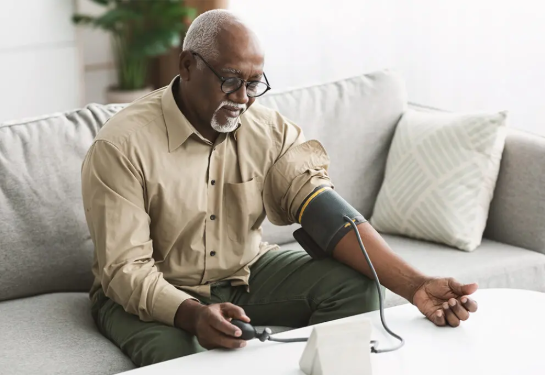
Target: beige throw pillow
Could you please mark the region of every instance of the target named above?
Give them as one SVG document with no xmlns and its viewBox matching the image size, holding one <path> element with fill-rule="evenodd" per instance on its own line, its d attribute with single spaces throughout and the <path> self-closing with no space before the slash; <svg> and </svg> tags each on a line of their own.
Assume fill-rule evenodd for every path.
<svg viewBox="0 0 545 375">
<path fill-rule="evenodd" d="M 505 141 L 507 112 L 487 114 L 481 113 L 467 114 L 440 112 L 426 112 L 410 109 L 405 112 L 397 126 L 388 156 L 384 180 L 377 198 L 370 222 L 379 232 L 394 234 L 441 243 L 470 252 L 480 245 L 499 171 L 500 163 Z"/>
</svg>

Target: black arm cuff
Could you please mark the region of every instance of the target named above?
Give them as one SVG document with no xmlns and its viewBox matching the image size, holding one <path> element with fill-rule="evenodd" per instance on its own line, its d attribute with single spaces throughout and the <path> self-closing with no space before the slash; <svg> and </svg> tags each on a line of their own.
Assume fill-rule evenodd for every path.
<svg viewBox="0 0 545 375">
<path fill-rule="evenodd" d="M 345 215 L 352 219 L 357 225 L 368 221 L 358 211 L 349 204 L 334 190 L 329 185 L 317 187 L 304 201 L 298 211 L 297 217 L 304 231 L 312 240 L 307 239 L 304 244 L 294 235 L 307 252 L 312 255 L 321 252 L 325 253 L 324 255 L 330 256 L 338 243 L 351 229 L 350 225 L 344 218 Z M 309 243 L 313 243 L 314 246 L 319 248 L 308 249 Z"/>
</svg>

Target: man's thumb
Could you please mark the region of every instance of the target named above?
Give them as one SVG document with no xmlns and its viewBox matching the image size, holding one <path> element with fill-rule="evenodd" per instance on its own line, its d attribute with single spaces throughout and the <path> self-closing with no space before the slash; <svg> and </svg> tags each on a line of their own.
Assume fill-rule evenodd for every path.
<svg viewBox="0 0 545 375">
<path fill-rule="evenodd" d="M 454 279 L 450 279 L 449 282 L 449 286 L 452 291 L 456 294 L 461 296 L 464 295 L 468 295 L 473 294 L 478 288 L 478 283 L 462 284 L 460 283 Z"/>
<path fill-rule="evenodd" d="M 222 311 L 223 310 L 224 314 L 231 318 L 243 320 L 249 323 L 250 319 L 246 314 L 245 311 L 240 307 L 230 303 L 224 303 Z"/>
</svg>

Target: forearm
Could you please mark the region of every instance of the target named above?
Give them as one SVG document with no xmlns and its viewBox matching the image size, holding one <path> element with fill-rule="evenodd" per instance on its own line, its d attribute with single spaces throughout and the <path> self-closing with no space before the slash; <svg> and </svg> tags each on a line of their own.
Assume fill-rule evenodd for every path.
<svg viewBox="0 0 545 375">
<path fill-rule="evenodd" d="M 322 145 L 316 141 L 307 141 L 292 148 L 275 163 L 265 181 L 263 197 L 268 197 L 264 202 L 267 215 L 273 224 L 280 225 L 298 223 L 305 229 L 310 229 L 310 236 L 316 243 L 317 232 L 335 230 L 337 222 L 333 228 L 326 228 L 325 220 L 318 219 L 337 214 L 340 221 L 344 212 L 351 211 L 348 203 L 344 204 L 332 187 L 326 169 L 329 159 Z M 412 295 L 428 278 L 407 264 L 390 249 L 386 243 L 369 223 L 357 225 L 364 244 L 382 285 L 412 302 Z M 372 278 L 372 273 L 360 248 L 354 231 L 350 231 L 336 246 L 333 252 L 333 257 Z M 321 243 L 317 246 L 327 246 L 327 244 Z"/>
<path fill-rule="evenodd" d="M 106 296 L 123 307 L 125 311 L 138 316 L 143 321 L 156 321 L 172 326 L 176 312 L 180 304 L 192 296 L 179 290 L 165 280 L 163 274 L 156 268 L 153 256 L 154 252 L 150 232 L 150 217 L 146 209 L 144 187 L 141 170 L 137 169 L 134 163 L 114 145 L 105 141 L 96 141 L 89 151 L 82 167 L 82 197 L 86 219 L 95 250 L 101 284 Z"/>
<path fill-rule="evenodd" d="M 138 316 L 141 321 L 154 321 L 162 323 L 166 325 L 173 326 L 177 310 L 182 302 L 193 297 L 185 292 L 178 289 L 164 279 L 162 273 L 158 272 L 156 268 L 147 264 L 140 264 L 130 263 L 125 266 L 117 268 L 107 266 L 103 272 L 102 281 L 102 286 L 106 296 L 123 307 L 126 312 Z M 114 275 L 111 279 L 108 275 Z"/>
<path fill-rule="evenodd" d="M 358 229 L 363 243 L 379 279 L 382 285 L 412 303 L 412 298 L 416 290 L 429 278 L 417 270 L 412 267 L 391 250 L 385 241 L 375 229 L 367 222 L 358 225 Z M 335 248 L 333 255 L 335 259 L 357 270 L 372 279 L 373 276 L 363 253 L 360 248 L 355 232 L 352 230 L 342 238 Z"/>
<path fill-rule="evenodd" d="M 200 312 L 204 306 L 198 302 L 192 299 L 188 299 L 181 303 L 177 311 L 175 316 L 174 323 L 175 327 L 182 329 L 192 334 L 195 334 L 195 329 L 197 318 Z"/>
</svg>

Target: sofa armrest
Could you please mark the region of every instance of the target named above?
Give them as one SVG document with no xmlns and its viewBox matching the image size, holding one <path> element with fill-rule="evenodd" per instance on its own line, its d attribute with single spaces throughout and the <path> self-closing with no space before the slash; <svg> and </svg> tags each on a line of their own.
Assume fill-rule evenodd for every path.
<svg viewBox="0 0 545 375">
<path fill-rule="evenodd" d="M 484 236 L 489 239 L 516 246 L 540 252 L 545 254 L 545 138 L 520 131 L 511 129 L 508 133 L 501 163 L 500 170 Z"/>
</svg>

